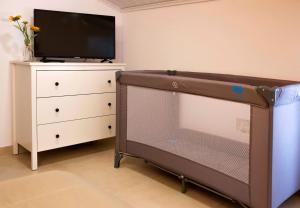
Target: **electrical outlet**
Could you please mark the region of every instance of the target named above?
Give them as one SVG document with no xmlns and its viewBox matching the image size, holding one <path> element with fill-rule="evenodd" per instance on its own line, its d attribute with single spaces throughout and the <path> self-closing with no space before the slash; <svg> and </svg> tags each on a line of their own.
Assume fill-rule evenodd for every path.
<svg viewBox="0 0 300 208">
<path fill-rule="evenodd" d="M 249 134 L 250 132 L 250 120 L 238 118 L 236 120 L 236 130 L 242 133 Z"/>
</svg>

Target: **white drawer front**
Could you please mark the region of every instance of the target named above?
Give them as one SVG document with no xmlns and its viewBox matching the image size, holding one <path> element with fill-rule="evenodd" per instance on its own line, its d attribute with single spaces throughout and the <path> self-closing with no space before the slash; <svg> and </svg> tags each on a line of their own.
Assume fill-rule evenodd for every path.
<svg viewBox="0 0 300 208">
<path fill-rule="evenodd" d="M 116 116 L 112 115 L 108 116 L 93 118 L 79 120 L 52 124 L 42 125 L 38 126 L 38 150 L 39 152 L 66 146 L 92 141 L 115 136 L 115 130 Z"/>
<path fill-rule="evenodd" d="M 87 94 L 109 92 L 115 92 L 115 71 L 37 71 L 37 97 L 44 97 L 59 96 L 70 95 Z"/>
<path fill-rule="evenodd" d="M 80 95 L 76 96 L 53 97 L 47 98 L 37 98 L 37 123 L 40 124 L 52 123 L 56 122 L 87 118 L 115 114 L 116 112 L 116 93 L 105 93 L 103 94 Z"/>
</svg>

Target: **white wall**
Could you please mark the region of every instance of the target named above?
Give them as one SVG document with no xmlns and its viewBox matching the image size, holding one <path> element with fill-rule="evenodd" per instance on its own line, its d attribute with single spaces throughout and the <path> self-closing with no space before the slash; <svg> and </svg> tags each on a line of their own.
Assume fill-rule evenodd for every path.
<svg viewBox="0 0 300 208">
<path fill-rule="evenodd" d="M 296 80 L 300 81 L 300 0 L 216 0 L 215 1 L 139 11 L 125 13 L 123 19 L 124 33 L 124 61 L 127 65 L 127 69 L 140 70 L 138 69 L 165 70 L 170 69 L 256 76 Z M 249 134 L 240 132 L 241 128 L 248 127 L 249 109 L 241 104 L 209 103 L 201 100 L 186 99 L 182 104 L 180 113 L 182 126 L 210 132 L 213 134 L 222 135 L 245 142 Z M 222 118 L 218 118 L 221 114 Z"/>
<path fill-rule="evenodd" d="M 184 5 L 124 13 L 124 60 L 128 65 L 127 69 L 171 69 L 223 73 L 259 76 L 287 79 L 300 80 L 300 0 L 217 0 L 209 2 Z"/>
<path fill-rule="evenodd" d="M 110 15 L 116 16 L 117 38 L 117 59 L 122 60 L 122 49 L 121 45 L 122 39 L 122 17 L 119 9 L 110 3 L 104 0 L 29 0 L 23 1 L 17 0 L 0 0 L 0 75 L 0 147 L 11 145 L 11 118 L 11 88 L 10 84 L 11 80 L 11 73 L 9 67 L 9 61 L 19 59 L 22 57 L 22 51 L 23 43 L 21 34 L 7 21 L 7 17 L 11 15 L 17 15 L 19 14 L 27 18 L 32 20 L 33 12 L 33 8 L 34 8 L 65 11 L 87 13 Z"/>
<path fill-rule="evenodd" d="M 249 144 L 250 132 L 250 105 L 246 104 L 223 100 L 188 94 L 182 94 L 180 93 L 178 97 L 179 99 L 179 103 L 178 107 L 179 111 L 179 127 L 195 131 L 198 131 L 209 134 Z"/>
</svg>

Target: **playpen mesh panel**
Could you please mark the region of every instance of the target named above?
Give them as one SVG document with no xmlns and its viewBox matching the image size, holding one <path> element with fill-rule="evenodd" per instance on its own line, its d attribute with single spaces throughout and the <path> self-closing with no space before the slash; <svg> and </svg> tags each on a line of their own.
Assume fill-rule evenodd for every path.
<svg viewBox="0 0 300 208">
<path fill-rule="evenodd" d="M 190 160 L 234 178 L 248 184 L 249 178 L 249 129 L 241 133 L 236 133 L 235 115 L 228 119 L 228 112 L 224 112 L 224 109 L 218 108 L 214 109 L 210 112 L 206 112 L 210 102 L 224 102 L 226 111 L 226 105 L 235 105 L 236 103 L 182 93 L 176 93 L 172 92 L 139 87 L 128 86 L 127 96 L 127 140 L 140 143 L 166 151 Z M 188 102 L 193 102 L 194 106 L 200 109 L 194 109 L 189 106 Z M 222 127 L 218 127 L 223 118 L 226 128 Z M 209 114 L 213 115 L 211 120 L 206 118 Z M 227 121 L 234 121 L 232 125 Z M 234 138 L 227 137 L 231 134 Z M 216 124 L 214 127 L 211 122 Z M 201 108 L 205 108 L 202 112 Z"/>
</svg>

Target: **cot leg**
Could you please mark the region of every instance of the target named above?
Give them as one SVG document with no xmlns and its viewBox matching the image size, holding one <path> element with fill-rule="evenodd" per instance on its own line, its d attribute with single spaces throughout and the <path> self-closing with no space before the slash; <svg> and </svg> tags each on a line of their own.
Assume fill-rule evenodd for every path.
<svg viewBox="0 0 300 208">
<path fill-rule="evenodd" d="M 117 152 L 115 153 L 114 168 L 119 168 L 120 166 L 120 162 L 123 157 L 123 155 L 121 153 Z"/>
<path fill-rule="evenodd" d="M 186 193 L 187 191 L 187 187 L 186 180 L 184 176 L 181 176 L 179 177 L 181 181 L 181 191 L 182 193 Z"/>
</svg>

